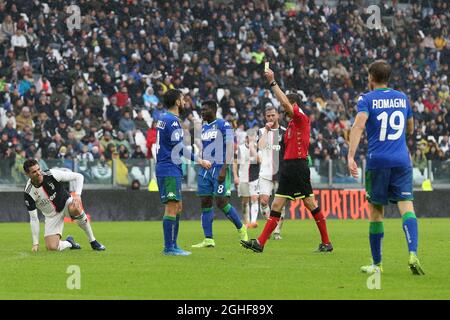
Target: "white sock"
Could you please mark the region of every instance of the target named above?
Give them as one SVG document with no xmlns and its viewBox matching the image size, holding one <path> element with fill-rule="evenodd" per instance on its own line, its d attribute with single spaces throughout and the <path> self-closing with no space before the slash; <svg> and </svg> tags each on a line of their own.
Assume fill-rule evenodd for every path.
<svg viewBox="0 0 450 320">
<path fill-rule="evenodd" d="M 80 216 L 79 216 L 75 218 L 76 222 L 82 230 L 84 230 L 89 240 L 89 242 L 91 242 L 95 240 L 92 229 L 86 215 L 84 211 L 83 211 Z"/>
<path fill-rule="evenodd" d="M 259 210 L 259 206 L 258 201 L 252 201 L 251 204 L 251 208 L 250 212 L 251 216 L 251 223 L 255 223 L 257 220 Z"/>
<path fill-rule="evenodd" d="M 274 233 L 280 234 L 281 232 L 282 226 L 284 221 L 285 213 L 285 207 L 283 207 L 281 214 L 281 216 L 278 224 L 277 225 L 277 226 L 274 231 Z"/>
<path fill-rule="evenodd" d="M 66 241 L 61 241 L 60 239 L 57 250 L 60 251 L 62 251 L 68 248 L 71 248 L 72 246 L 70 242 Z"/>
<path fill-rule="evenodd" d="M 242 208 L 243 216 L 245 223 L 248 223 L 249 222 L 249 218 L 250 204 L 248 202 L 244 204 L 243 203 Z"/>
<path fill-rule="evenodd" d="M 261 206 L 262 213 L 265 219 L 268 219 L 270 215 L 270 208 L 267 204 L 267 206 L 263 207 L 265 206 Z"/>
</svg>

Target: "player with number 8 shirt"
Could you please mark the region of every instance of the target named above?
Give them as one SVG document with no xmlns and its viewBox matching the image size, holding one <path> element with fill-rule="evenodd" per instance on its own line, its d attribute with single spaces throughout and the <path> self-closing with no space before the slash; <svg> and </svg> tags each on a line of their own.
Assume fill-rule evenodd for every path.
<svg viewBox="0 0 450 320">
<path fill-rule="evenodd" d="M 214 216 L 213 205 L 214 198 L 217 206 L 233 224 L 238 232 L 241 240 L 248 240 L 247 231 L 246 227 L 242 222 L 235 208 L 228 202 L 231 195 L 231 175 L 230 166 L 233 162 L 234 158 L 234 131 L 230 124 L 223 119 L 219 119 L 216 117 L 218 105 L 216 101 L 212 100 L 208 100 L 202 102 L 201 115 L 204 122 L 202 129 L 201 135 L 202 145 L 202 157 L 212 163 L 211 168 L 207 169 L 200 169 L 198 176 L 198 195 L 201 200 L 202 215 L 201 216 L 202 226 L 205 237 L 203 241 L 192 246 L 195 248 L 210 248 L 215 247 L 212 228 Z"/>
</svg>

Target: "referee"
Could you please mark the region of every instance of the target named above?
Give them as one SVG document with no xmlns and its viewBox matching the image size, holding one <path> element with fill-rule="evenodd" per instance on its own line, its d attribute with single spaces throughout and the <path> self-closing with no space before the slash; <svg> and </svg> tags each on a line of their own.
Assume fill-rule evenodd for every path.
<svg viewBox="0 0 450 320">
<path fill-rule="evenodd" d="M 310 138 L 310 125 L 308 116 L 304 114 L 300 107 L 301 103 L 301 97 L 295 93 L 285 95 L 274 79 L 274 73 L 269 68 L 265 75 L 276 97 L 283 107 L 286 114 L 290 119 L 284 138 L 285 147 L 284 164 L 280 170 L 280 175 L 279 186 L 272 204 L 271 209 L 270 216 L 265 225 L 264 229 L 258 239 L 252 239 L 248 241 L 241 241 L 242 246 L 255 252 L 262 252 L 267 241 L 278 224 L 280 220 L 282 210 L 288 198 L 290 200 L 302 199 L 305 205 L 312 214 L 317 224 L 321 237 L 321 243 L 315 252 L 331 252 L 333 248 L 328 236 L 326 222 L 320 208 L 315 201 L 310 179 L 310 172 L 307 161 Z"/>
</svg>

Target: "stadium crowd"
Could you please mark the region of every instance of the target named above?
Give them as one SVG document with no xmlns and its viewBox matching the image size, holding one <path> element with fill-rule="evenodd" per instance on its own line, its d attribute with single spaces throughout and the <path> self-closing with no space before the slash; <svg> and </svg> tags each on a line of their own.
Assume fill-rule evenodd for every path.
<svg viewBox="0 0 450 320">
<path fill-rule="evenodd" d="M 366 24 L 369 15 L 357 1 L 347 1 L 332 7 L 326 5 L 316 6 L 313 1 L 297 1 L 295 5 L 277 0 L 255 1 L 223 1 L 85 0 L 73 1 L 81 10 L 81 29 L 70 29 L 71 14 L 66 13 L 70 1 L 0 0 L 0 178 L 15 176 L 25 158 L 79 160 L 80 168 L 88 168 L 96 161 L 98 177 L 110 175 L 110 159 L 147 159 L 153 157 L 152 148 L 156 141 L 155 123 L 165 111 L 161 97 L 170 88 L 181 88 L 185 94 L 186 111 L 183 117 L 185 130 L 193 135 L 194 128 L 199 126 L 199 107 L 204 99 L 220 99 L 220 116 L 233 123 L 239 138 L 245 129 L 264 126 L 263 109 L 268 104 L 279 106 L 262 78 L 263 61 L 269 61 L 282 88 L 289 90 L 300 90 L 304 98 L 304 111 L 310 116 L 312 133 L 310 152 L 319 175 L 327 176 L 327 162 L 332 158 L 336 174 L 347 178 L 346 159 L 349 129 L 356 113 L 355 107 L 359 95 L 367 90 L 367 66 L 376 59 L 386 59 L 392 66 L 391 88 L 403 90 L 409 95 L 416 123 L 416 134 L 408 140 L 415 166 L 424 172 L 428 160 L 433 160 L 438 174 L 450 175 L 449 150 L 450 106 L 449 83 L 450 46 L 449 35 L 450 11 L 448 1 L 424 1 L 422 5 L 413 4 L 403 11 L 382 1 L 380 5 L 383 25 L 382 29 L 369 29 Z M 359 152 L 365 153 L 366 140 Z"/>
</svg>

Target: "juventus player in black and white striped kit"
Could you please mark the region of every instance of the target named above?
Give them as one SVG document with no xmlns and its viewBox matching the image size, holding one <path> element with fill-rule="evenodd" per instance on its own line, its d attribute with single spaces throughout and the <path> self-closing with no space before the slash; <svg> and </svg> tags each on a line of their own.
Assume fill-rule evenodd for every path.
<svg viewBox="0 0 450 320">
<path fill-rule="evenodd" d="M 277 110 L 273 105 L 270 105 L 265 108 L 265 117 L 266 123 L 265 127 L 259 130 L 259 135 L 258 148 L 261 155 L 261 160 L 259 176 L 259 198 L 263 215 L 268 218 L 270 214 L 269 200 L 274 190 L 278 189 L 278 174 L 280 171 L 283 161 L 285 147 L 283 138 L 286 131 L 284 127 L 279 124 L 279 114 Z M 280 221 L 274 232 L 274 240 L 281 240 L 281 229 L 285 213 L 285 209 L 283 209 Z"/>
<path fill-rule="evenodd" d="M 237 185 L 238 195 L 242 200 L 242 211 L 247 228 L 257 228 L 257 218 L 259 210 L 258 199 L 258 188 L 259 168 L 260 158 L 258 154 L 256 140 L 257 136 L 257 132 L 250 129 L 245 138 L 245 143 L 238 146 L 237 155 L 237 161 L 233 165 L 234 181 Z M 251 206 L 249 205 L 249 201 L 251 201 Z"/>
<path fill-rule="evenodd" d="M 80 245 L 74 241 L 73 237 L 67 237 L 65 241 L 61 240 L 64 224 L 64 218 L 69 217 L 76 221 L 80 228 L 85 231 L 91 245 L 92 249 L 102 251 L 106 248 L 97 241 L 94 236 L 89 222 L 83 209 L 80 197 L 82 191 L 84 179 L 82 174 L 53 169 L 42 172 L 37 161 L 33 159 L 25 161 L 23 166 L 25 173 L 29 179 L 26 185 L 24 196 L 27 209 L 30 215 L 30 221 L 33 244 L 32 251 L 35 252 L 39 250 L 39 238 L 40 228 L 37 209 L 41 211 L 45 218 L 45 230 L 44 237 L 47 250 L 56 251 L 62 251 L 68 248 L 73 249 L 81 249 Z M 72 196 L 69 193 L 63 186 L 63 182 L 69 182 L 73 183 L 76 195 Z"/>
</svg>

